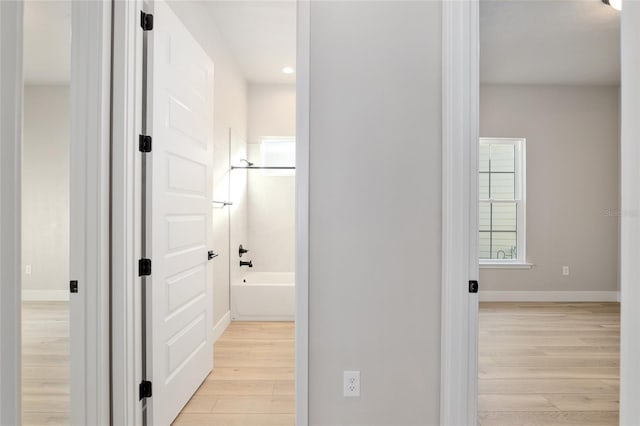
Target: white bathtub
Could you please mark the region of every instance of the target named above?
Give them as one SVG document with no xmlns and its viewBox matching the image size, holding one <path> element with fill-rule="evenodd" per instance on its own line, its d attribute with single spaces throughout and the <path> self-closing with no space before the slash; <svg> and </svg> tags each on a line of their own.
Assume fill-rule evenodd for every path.
<svg viewBox="0 0 640 426">
<path fill-rule="evenodd" d="M 239 321 L 294 321 L 295 296 L 294 273 L 266 272 L 247 272 L 242 279 L 231 285 L 231 312 L 232 320 Z"/>
</svg>

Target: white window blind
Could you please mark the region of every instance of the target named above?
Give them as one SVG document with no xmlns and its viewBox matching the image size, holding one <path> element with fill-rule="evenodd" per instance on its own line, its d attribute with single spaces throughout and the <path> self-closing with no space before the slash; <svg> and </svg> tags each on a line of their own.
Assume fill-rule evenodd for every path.
<svg viewBox="0 0 640 426">
<path fill-rule="evenodd" d="M 479 150 L 479 256 L 481 263 L 525 263 L 525 139 L 481 138 Z"/>
</svg>

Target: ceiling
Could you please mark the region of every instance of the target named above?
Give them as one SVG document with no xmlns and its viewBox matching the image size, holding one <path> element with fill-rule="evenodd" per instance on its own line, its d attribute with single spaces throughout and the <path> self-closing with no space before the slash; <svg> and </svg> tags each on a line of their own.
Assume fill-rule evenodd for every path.
<svg viewBox="0 0 640 426">
<path fill-rule="evenodd" d="M 480 78 L 482 83 L 511 84 L 577 84 L 614 85 L 619 84 L 620 74 L 619 12 L 597 0 L 480 0 Z"/>
<path fill-rule="evenodd" d="M 71 1 L 50 0 L 46 1 L 26 0 L 24 4 L 24 77 L 25 84 L 52 84 L 56 85 L 69 84 L 70 78 L 71 21 Z"/>
<path fill-rule="evenodd" d="M 619 13 L 597 0 L 480 0 L 481 78 L 482 83 L 512 84 L 619 84 L 620 65 L 619 40 Z M 219 0 L 206 2 L 209 12 L 246 79 L 254 83 L 291 84 L 295 83 L 295 74 L 287 75 L 280 71 L 285 66 L 295 67 L 296 0 L 269 1 Z M 68 84 L 70 73 L 69 65 L 71 30 L 69 0 L 26 0 L 25 5 L 24 74 L 26 84 Z"/>
<path fill-rule="evenodd" d="M 205 2 L 222 36 L 248 82 L 256 83 L 287 84 L 295 84 L 295 74 L 288 75 L 281 72 L 282 68 L 286 66 L 295 67 L 296 41 L 296 0 L 275 1 L 220 0 Z"/>
</svg>

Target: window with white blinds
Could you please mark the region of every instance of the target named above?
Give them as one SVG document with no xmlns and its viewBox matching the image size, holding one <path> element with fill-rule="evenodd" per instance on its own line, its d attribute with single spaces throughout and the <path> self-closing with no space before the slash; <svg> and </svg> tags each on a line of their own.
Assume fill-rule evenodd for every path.
<svg viewBox="0 0 640 426">
<path fill-rule="evenodd" d="M 525 139 L 497 138 L 481 138 L 479 149 L 479 256 L 481 263 L 525 263 Z"/>
</svg>

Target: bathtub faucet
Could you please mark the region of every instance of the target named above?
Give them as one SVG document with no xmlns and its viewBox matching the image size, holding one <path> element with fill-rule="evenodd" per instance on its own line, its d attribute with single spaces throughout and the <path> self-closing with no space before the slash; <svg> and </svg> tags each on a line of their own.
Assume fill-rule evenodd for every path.
<svg viewBox="0 0 640 426">
<path fill-rule="evenodd" d="M 251 268 L 253 267 L 252 262 L 253 261 L 244 262 L 246 261 L 240 261 L 240 267 L 245 266 L 249 266 L 247 267 Z"/>
</svg>

